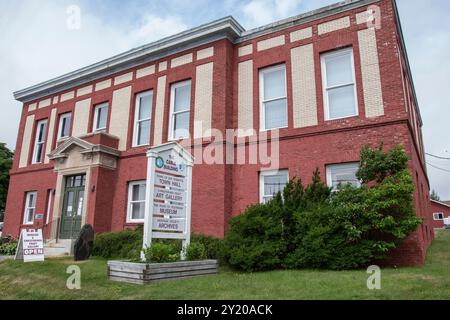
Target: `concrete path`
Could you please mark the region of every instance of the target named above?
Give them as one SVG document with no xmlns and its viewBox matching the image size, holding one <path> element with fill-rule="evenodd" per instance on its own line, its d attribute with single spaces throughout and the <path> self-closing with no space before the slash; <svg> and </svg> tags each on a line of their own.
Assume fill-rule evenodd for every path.
<svg viewBox="0 0 450 320">
<path fill-rule="evenodd" d="M 12 259 L 15 257 L 13 256 L 0 256 L 0 262 L 1 262 L 8 259 Z"/>
</svg>

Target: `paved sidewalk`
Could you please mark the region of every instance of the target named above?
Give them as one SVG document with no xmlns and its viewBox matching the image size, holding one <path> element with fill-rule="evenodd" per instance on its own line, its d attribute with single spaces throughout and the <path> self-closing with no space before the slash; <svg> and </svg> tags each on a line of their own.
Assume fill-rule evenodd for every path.
<svg viewBox="0 0 450 320">
<path fill-rule="evenodd" d="M 12 259 L 15 257 L 13 256 L 0 256 L 0 262 L 1 262 L 8 259 Z"/>
</svg>

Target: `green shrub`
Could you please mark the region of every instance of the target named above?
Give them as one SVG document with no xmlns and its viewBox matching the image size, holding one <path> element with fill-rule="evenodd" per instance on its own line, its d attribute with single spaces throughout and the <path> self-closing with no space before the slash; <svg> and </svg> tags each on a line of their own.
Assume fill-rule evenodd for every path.
<svg viewBox="0 0 450 320">
<path fill-rule="evenodd" d="M 186 252 L 186 259 L 190 261 L 203 260 L 207 258 L 206 250 L 205 246 L 201 243 L 197 242 L 193 242 L 187 247 Z"/>
<path fill-rule="evenodd" d="M 212 259 L 221 260 L 222 258 L 222 240 L 218 238 L 202 235 L 195 235 L 195 234 L 191 236 L 191 244 L 196 243 L 202 244 L 204 246 L 207 260 L 208 259 Z"/>
<path fill-rule="evenodd" d="M 144 250 L 146 259 L 147 262 L 152 263 L 156 263 L 175 262 L 180 260 L 180 248 L 173 244 L 167 243 L 157 242 L 153 242 L 150 247 Z"/>
<path fill-rule="evenodd" d="M 408 158 L 400 145 L 388 152 L 384 152 L 382 146 L 375 150 L 365 147 L 361 151 L 361 164 L 357 176 L 362 182 L 362 187 L 340 186 L 339 191 L 334 193 L 321 181 L 319 170 L 314 171 L 312 182 L 305 188 L 300 180 L 295 178 L 289 182 L 283 191 L 283 195 L 279 194 L 267 204 L 260 204 L 249 207 L 243 214 L 232 219 L 230 223 L 230 229 L 224 240 L 223 250 L 226 261 L 233 267 L 248 271 L 270 270 L 281 268 L 319 268 L 340 270 L 364 267 L 373 261 L 386 258 L 387 254 L 420 225 L 422 221 L 415 214 L 413 208 L 413 199 L 414 185 L 407 167 Z"/>
<path fill-rule="evenodd" d="M 135 230 L 126 230 L 119 232 L 103 233 L 97 234 L 94 241 L 93 256 L 97 256 L 105 258 L 130 259 L 134 260 L 139 259 L 143 241 L 143 231 L 141 227 Z"/>
<path fill-rule="evenodd" d="M 18 245 L 17 241 L 12 241 L 8 242 L 5 242 L 1 244 L 0 245 L 0 255 L 13 255 L 16 253 L 17 245 Z"/>
</svg>

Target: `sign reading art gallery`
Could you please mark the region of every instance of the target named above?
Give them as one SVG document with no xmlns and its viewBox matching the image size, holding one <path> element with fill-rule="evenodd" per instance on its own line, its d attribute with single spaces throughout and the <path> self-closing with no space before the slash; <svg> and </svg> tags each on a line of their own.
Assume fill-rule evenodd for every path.
<svg viewBox="0 0 450 320">
<path fill-rule="evenodd" d="M 149 150 L 147 154 L 148 160 L 144 233 L 144 248 L 150 247 L 153 238 L 166 239 L 179 239 L 183 240 L 183 249 L 190 243 L 191 197 L 193 158 L 182 146 L 175 142 L 165 144 L 155 147 Z M 145 259 L 143 252 L 142 259 Z"/>
<path fill-rule="evenodd" d="M 42 229 L 36 229 L 38 230 L 30 229 L 23 229 L 21 232 L 15 257 L 15 260 L 24 260 L 24 262 L 29 262 L 44 261 L 44 246 L 43 242 Z"/>
</svg>

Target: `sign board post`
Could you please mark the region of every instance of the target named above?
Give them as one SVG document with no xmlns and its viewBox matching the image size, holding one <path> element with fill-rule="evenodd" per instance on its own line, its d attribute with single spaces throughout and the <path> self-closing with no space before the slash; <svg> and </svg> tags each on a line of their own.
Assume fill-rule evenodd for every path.
<svg viewBox="0 0 450 320">
<path fill-rule="evenodd" d="M 181 239 L 183 242 L 183 248 L 181 254 L 183 261 L 185 250 L 190 243 L 191 223 L 192 176 L 192 171 L 194 163 L 194 158 L 182 146 L 175 142 L 171 142 L 150 149 L 147 153 L 148 163 L 147 170 L 146 193 L 143 247 L 145 249 L 150 248 L 153 239 Z M 142 261 L 146 260 L 144 250 L 141 254 Z"/>
<path fill-rule="evenodd" d="M 19 240 L 17 249 L 16 251 L 15 260 L 24 260 L 24 262 L 29 262 L 44 261 L 44 246 L 43 242 L 42 229 L 36 229 L 38 230 L 30 229 L 22 229 Z"/>
</svg>

